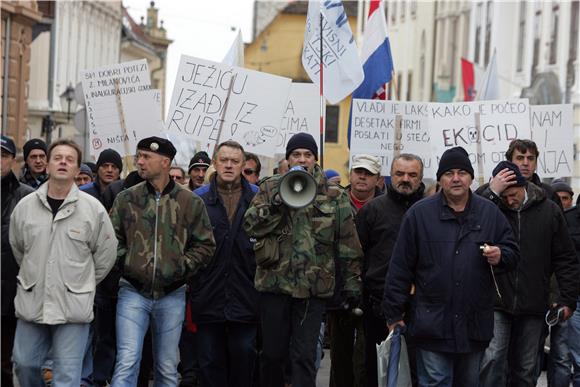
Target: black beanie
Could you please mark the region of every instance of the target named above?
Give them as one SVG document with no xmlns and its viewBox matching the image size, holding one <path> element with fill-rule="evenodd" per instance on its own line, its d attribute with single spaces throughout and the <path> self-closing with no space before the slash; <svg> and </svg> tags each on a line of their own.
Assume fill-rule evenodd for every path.
<svg viewBox="0 0 580 387">
<path fill-rule="evenodd" d="M 46 144 L 43 140 L 39 139 L 31 139 L 25 143 L 23 147 L 23 153 L 25 163 L 27 161 L 26 160 L 32 150 L 37 149 L 44 151 L 45 155 L 47 152 L 47 148 Z"/>
<path fill-rule="evenodd" d="M 101 166 L 106 163 L 111 163 L 115 165 L 119 170 L 121 172 L 123 168 L 122 159 L 119 153 L 114 150 L 109 148 L 102 151 L 100 154 L 96 165 L 97 169 Z"/>
<path fill-rule="evenodd" d="M 313 137 L 313 136 L 308 133 L 297 133 L 291 137 L 287 144 L 286 149 L 286 160 L 294 149 L 306 149 L 311 151 L 314 155 L 316 160 L 318 160 L 318 148 L 316 142 Z"/>
<path fill-rule="evenodd" d="M 474 178 L 474 170 L 469 159 L 468 154 L 464 148 L 460 147 L 455 147 L 445 151 L 442 156 L 439 162 L 439 166 L 436 174 L 438 182 L 441 176 L 446 172 L 452 169 L 459 169 L 463 170 L 467 172 L 471 175 L 472 179 Z"/>
<path fill-rule="evenodd" d="M 527 182 L 521 173 L 517 165 L 509 161 L 501 161 L 497 165 L 492 172 L 492 176 L 494 177 L 500 172 L 505 169 L 508 169 L 514 173 L 516 179 L 516 183 L 511 186 L 525 186 Z"/>
</svg>

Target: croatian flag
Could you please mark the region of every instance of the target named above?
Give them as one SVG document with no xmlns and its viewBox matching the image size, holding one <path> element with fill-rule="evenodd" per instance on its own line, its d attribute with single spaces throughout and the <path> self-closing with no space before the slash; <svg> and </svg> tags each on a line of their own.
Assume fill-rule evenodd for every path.
<svg viewBox="0 0 580 387">
<path fill-rule="evenodd" d="M 352 99 L 377 99 L 386 100 L 386 95 L 385 84 L 391 81 L 394 66 L 392 58 L 385 17 L 382 1 L 378 0 L 371 0 L 368 19 L 364 34 L 361 57 L 363 62 L 364 80 L 356 90 L 352 94 Z M 350 145 L 352 117 L 349 122 L 348 131 L 348 144 Z M 352 101 L 350 115 L 352 116 Z"/>
<path fill-rule="evenodd" d="M 384 9 L 381 0 L 371 0 L 368 19 L 364 34 L 361 57 L 365 77 L 360 86 L 353 92 L 352 97 L 362 99 L 380 99 L 384 100 L 386 96 L 385 84 L 391 81 L 393 70 L 393 63 L 388 35 Z"/>
</svg>

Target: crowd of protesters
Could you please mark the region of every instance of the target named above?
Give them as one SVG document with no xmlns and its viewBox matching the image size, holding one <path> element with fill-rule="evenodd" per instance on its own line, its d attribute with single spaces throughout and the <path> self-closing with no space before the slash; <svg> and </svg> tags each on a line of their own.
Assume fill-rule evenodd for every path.
<svg viewBox="0 0 580 387">
<path fill-rule="evenodd" d="M 544 364 L 549 387 L 580 386 L 580 210 L 574 204 L 574 192 L 563 178 L 544 184 L 536 173 L 539 151 L 534 141 L 514 139 L 488 182 L 472 192 L 474 169 L 467 152 L 458 146 L 442 153 L 433 185 L 425 186 L 422 155 L 400 153 L 393 158 L 388 175 L 382 176 L 380 158 L 366 154 L 352 154 L 347 186 L 343 187 L 338 172 L 320 168 L 318 146 L 313 137 L 303 132 L 292 136 L 272 176 L 264 176 L 260 159 L 232 140 L 217 145 L 212 156 L 202 150 L 193 155 L 186 171 L 173 163 L 177 150 L 169 140 L 157 137 L 142 138 L 135 150 L 134 166 L 113 149 L 102 150 L 96 163 L 83 162 L 82 151 L 75 142 L 63 139 L 48 145 L 38 138 L 27 141 L 22 148 L 24 165 L 20 171 L 16 158 L 20 154 L 12 139 L 1 136 L 2 261 L 2 386 L 149 386 L 213 386 L 314 387 L 325 341 L 330 345 L 330 386 L 378 386 L 376 348 L 394 328 L 405 332 L 413 386 L 536 386 Z M 287 172 L 294 173 L 296 168 L 311 175 L 314 195 L 306 205 L 294 206 L 284 194 Z M 549 355 L 544 354 L 544 343 L 549 343 Z"/>
</svg>

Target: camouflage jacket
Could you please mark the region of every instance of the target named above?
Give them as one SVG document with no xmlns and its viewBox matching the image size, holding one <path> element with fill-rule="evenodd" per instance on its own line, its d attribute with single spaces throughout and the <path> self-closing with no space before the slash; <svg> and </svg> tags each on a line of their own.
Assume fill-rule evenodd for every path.
<svg viewBox="0 0 580 387">
<path fill-rule="evenodd" d="M 215 251 L 215 242 L 210 221 L 202 200 L 184 187 L 171 181 L 160 195 L 148 182 L 143 182 L 119 193 L 111 211 L 111 219 L 119 242 L 117 255 L 118 265 L 124 278 L 128 281 L 143 295 L 156 299 L 160 298 L 183 285 L 187 279 L 209 263 Z"/>
<path fill-rule="evenodd" d="M 360 275 L 360 265 L 363 253 L 355 227 L 348 197 L 344 189 L 336 185 L 328 185 L 320 168 L 315 165 L 314 176 L 318 184 L 316 196 L 312 204 L 300 209 L 292 209 L 282 204 L 273 203 L 274 197 L 278 195 L 279 175 L 263 181 L 258 192 L 245 215 L 244 227 L 248 235 L 256 238 L 256 245 L 268 238 L 276 238 L 279 244 L 279 260 L 267 268 L 258 263 L 255 279 L 255 286 L 258 291 L 287 294 L 295 298 L 307 298 L 311 297 L 330 298 L 335 292 L 335 257 L 345 262 L 339 266 L 343 269 L 344 289 L 337 290 L 348 292 L 355 296 L 360 295 L 361 284 Z"/>
</svg>

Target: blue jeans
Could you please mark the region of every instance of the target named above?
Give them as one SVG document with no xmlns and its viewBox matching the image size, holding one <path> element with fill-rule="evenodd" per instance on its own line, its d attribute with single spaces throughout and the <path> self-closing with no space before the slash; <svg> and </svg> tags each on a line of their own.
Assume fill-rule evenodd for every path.
<svg viewBox="0 0 580 387">
<path fill-rule="evenodd" d="M 256 346 L 257 324 L 253 323 L 241 323 L 228 321 L 221 323 L 199 323 L 196 340 L 198 346 L 197 350 L 199 362 L 199 368 L 200 384 L 205 387 L 228 387 L 251 387 L 253 380 L 253 373 L 256 357 Z"/>
<path fill-rule="evenodd" d="M 185 311 L 185 286 L 184 286 L 161 298 L 156 300 L 142 296 L 136 289 L 125 280 L 121 280 L 119 284 L 116 325 L 117 337 L 117 357 L 111 387 L 133 387 L 137 385 L 137 381 L 143 346 L 143 340 L 151 322 L 154 364 L 154 387 L 178 386 L 178 378 L 177 367 L 179 359 L 179 352 L 178 348 Z"/>
<path fill-rule="evenodd" d="M 481 361 L 484 351 L 468 353 L 448 353 L 427 351 L 423 349 L 417 348 L 416 352 L 418 385 L 421 387 L 450 387 L 455 386 L 460 387 L 464 386 L 475 387 L 479 386 L 479 373 Z"/>
<path fill-rule="evenodd" d="M 564 321 L 550 328 L 550 353 L 548 359 L 547 377 L 548 381 L 548 386 L 553 387 L 568 387 L 571 380 L 571 362 L 569 354 L 568 341 L 568 321 Z"/>
<path fill-rule="evenodd" d="M 529 316 L 515 316 L 499 311 L 494 311 L 494 336 L 485 352 L 480 371 L 480 386 L 485 387 L 505 386 L 507 382 L 506 377 L 509 371 L 510 386 L 535 386 L 536 377 L 535 368 L 542 332 L 545 323 L 543 317 Z"/>
<path fill-rule="evenodd" d="M 88 323 L 50 325 L 33 323 L 18 319 L 16 329 L 13 353 L 14 370 L 21 387 L 44 387 L 44 382 L 41 375 L 41 368 L 47 358 L 49 351 L 51 351 L 53 377 L 52 382 L 53 387 L 69 386 L 76 387 L 80 386 L 83 355 L 87 341 L 89 329 Z"/>
<path fill-rule="evenodd" d="M 568 339 L 570 355 L 571 360 L 573 368 L 573 387 L 580 387 L 580 299 L 577 303 L 577 307 L 573 315 L 568 321 Z"/>
<path fill-rule="evenodd" d="M 89 325 L 89 332 L 85 348 L 83 360 L 82 364 L 81 381 L 81 386 L 89 387 L 93 387 L 93 353 L 94 323 L 94 319 Z"/>
</svg>

